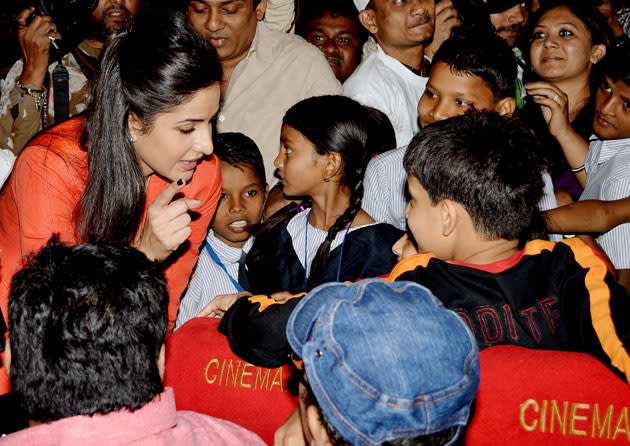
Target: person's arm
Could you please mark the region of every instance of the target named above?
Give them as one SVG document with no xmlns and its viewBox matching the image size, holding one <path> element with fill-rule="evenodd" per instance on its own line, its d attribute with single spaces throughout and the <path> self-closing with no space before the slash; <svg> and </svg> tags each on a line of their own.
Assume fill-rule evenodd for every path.
<svg viewBox="0 0 630 446">
<path fill-rule="evenodd" d="M 264 18 L 264 22 L 270 29 L 283 32 L 291 31 L 295 15 L 295 7 L 294 0 L 268 0 L 267 3 L 266 10 Z"/>
<path fill-rule="evenodd" d="M 32 137 L 40 130 L 42 108 L 45 104 L 46 92 L 44 81 L 48 67 L 51 42 L 48 36 L 60 39 L 61 35 L 56 31 L 56 26 L 50 16 L 37 16 L 27 25 L 26 20 L 33 12 L 35 8 L 27 8 L 20 13 L 17 19 L 18 27 L 18 38 L 23 54 L 23 60 L 16 63 L 8 75 L 3 87 L 2 96 L 0 100 L 0 148 L 10 149 L 17 155 L 28 141 Z"/>
<path fill-rule="evenodd" d="M 443 0 L 435 5 L 435 25 L 433 37 L 431 42 L 425 49 L 424 54 L 429 60 L 433 60 L 435 54 L 444 41 L 450 37 L 452 29 L 461 23 L 458 16 L 458 12 L 454 6 L 451 0 Z"/>
<path fill-rule="evenodd" d="M 556 138 L 562 149 L 566 159 L 582 188 L 585 188 L 586 174 L 584 167 L 585 160 L 589 149 L 589 144 L 574 130 L 569 121 L 568 108 L 568 98 L 564 92 L 552 84 L 548 82 L 539 81 L 526 84 L 527 91 L 535 103 L 539 104 L 544 118 L 548 126 L 549 132 Z"/>
<path fill-rule="evenodd" d="M 606 232 L 618 225 L 624 223 L 630 223 L 630 197 L 612 201 L 586 200 L 573 203 L 543 212 L 543 216 L 545 220 L 549 232 L 556 233 L 601 233 Z"/>
</svg>

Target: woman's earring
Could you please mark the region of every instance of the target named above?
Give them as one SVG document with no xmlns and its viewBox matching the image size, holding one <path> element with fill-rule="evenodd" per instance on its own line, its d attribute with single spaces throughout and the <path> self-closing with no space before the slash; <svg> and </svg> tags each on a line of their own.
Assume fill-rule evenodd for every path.
<svg viewBox="0 0 630 446">
<path fill-rule="evenodd" d="M 131 142 L 134 143 L 136 142 L 136 138 L 130 133 L 130 136 L 129 137 Z"/>
</svg>

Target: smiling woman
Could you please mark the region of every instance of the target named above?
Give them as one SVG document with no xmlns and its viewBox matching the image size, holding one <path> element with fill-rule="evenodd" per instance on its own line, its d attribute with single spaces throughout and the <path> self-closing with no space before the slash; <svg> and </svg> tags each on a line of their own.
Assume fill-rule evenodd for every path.
<svg viewBox="0 0 630 446">
<path fill-rule="evenodd" d="M 6 316 L 10 281 L 15 271 L 22 268 L 24 259 L 41 248 L 53 234 L 59 234 L 60 240 L 71 244 L 94 240 L 130 245 L 142 251 L 151 261 L 162 262 L 170 292 L 169 323 L 171 328 L 175 320 L 180 297 L 187 284 L 220 194 L 221 184 L 218 161 L 212 155 L 212 120 L 219 106 L 219 86 L 221 67 L 214 49 L 200 37 L 186 28 L 184 15 L 173 13 L 168 16 L 153 17 L 137 23 L 132 31 L 114 38 L 106 48 L 92 91 L 93 100 L 86 116 L 72 119 L 49 129 L 35 138 L 16 161 L 15 169 L 0 197 L 0 244 L 2 248 L 2 276 L 0 280 L 0 306 Z M 194 209 L 198 218 L 192 220 L 189 209 Z"/>
</svg>

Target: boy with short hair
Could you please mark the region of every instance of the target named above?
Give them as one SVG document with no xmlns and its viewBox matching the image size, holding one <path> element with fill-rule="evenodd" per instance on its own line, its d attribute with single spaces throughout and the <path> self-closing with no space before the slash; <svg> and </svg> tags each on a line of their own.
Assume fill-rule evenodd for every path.
<svg viewBox="0 0 630 446">
<path fill-rule="evenodd" d="M 516 107 L 514 98 L 517 67 L 511 50 L 501 38 L 493 34 L 479 32 L 456 35 L 445 41 L 435 55 L 426 88 L 418 104 L 419 121 L 422 128 L 437 121 L 462 114 L 469 110 L 475 111 L 490 110 L 508 116 L 512 114 Z M 383 153 L 369 163 L 365 174 L 363 208 L 375 220 L 389 223 L 400 229 L 406 229 L 404 210 L 406 205 L 405 188 L 406 175 L 402 165 L 402 159 L 408 147 L 400 147 L 394 150 Z M 538 208 L 545 210 L 557 207 L 556 201 L 550 176 L 544 171 L 545 191 Z"/>
<path fill-rule="evenodd" d="M 414 137 L 404 158 L 411 198 L 406 210 L 410 231 L 423 253 L 410 256 L 397 264 L 385 280 L 391 281 L 408 280 L 427 286 L 448 308 L 457 312 L 468 324 L 481 349 L 503 343 L 533 348 L 588 352 L 628 380 L 630 376 L 630 327 L 625 320 L 630 308 L 626 293 L 615 281 L 605 262 L 583 241 L 574 239 L 557 243 L 536 239 L 544 225 L 536 205 L 542 194 L 541 163 L 530 149 L 537 145 L 534 135 L 514 118 L 504 118 L 495 113 L 477 112 L 438 122 Z M 291 349 L 270 325 L 279 325 L 288 319 L 295 298 L 278 305 L 272 299 L 259 296 L 238 300 L 221 320 L 234 351 L 249 361 L 261 365 L 284 361 Z"/>
<path fill-rule="evenodd" d="M 181 303 L 176 324 L 176 329 L 190 319 L 199 315 L 206 306 L 218 295 L 242 292 L 247 285 L 243 268 L 245 256 L 253 244 L 252 229 L 260 222 L 268 191 L 262 155 L 253 140 L 241 133 L 223 133 L 216 136 L 214 142 L 214 153 L 220 160 L 222 179 L 222 194 L 188 288 Z"/>
</svg>

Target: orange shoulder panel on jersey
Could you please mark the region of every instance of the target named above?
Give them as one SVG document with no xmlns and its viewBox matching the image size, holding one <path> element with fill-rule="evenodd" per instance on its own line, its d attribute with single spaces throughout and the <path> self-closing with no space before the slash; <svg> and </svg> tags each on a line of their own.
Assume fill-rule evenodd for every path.
<svg viewBox="0 0 630 446">
<path fill-rule="evenodd" d="M 255 295 L 248 298 L 250 302 L 255 304 L 257 303 L 260 305 L 259 312 L 262 312 L 272 305 L 280 305 L 284 304 L 290 300 L 301 297 L 307 294 L 304 292 L 293 295 L 286 299 L 282 300 L 276 300 L 270 296 L 266 295 Z"/>
<path fill-rule="evenodd" d="M 419 267 L 426 267 L 431 259 L 436 257 L 433 253 L 428 252 L 413 255 L 402 260 L 397 263 L 394 267 L 389 275 L 384 280 L 391 282 L 395 281 L 398 277 L 407 272 L 412 271 Z"/>
</svg>

